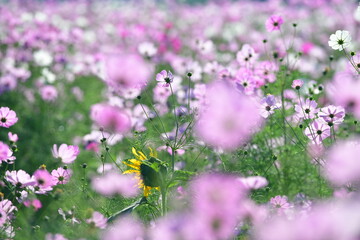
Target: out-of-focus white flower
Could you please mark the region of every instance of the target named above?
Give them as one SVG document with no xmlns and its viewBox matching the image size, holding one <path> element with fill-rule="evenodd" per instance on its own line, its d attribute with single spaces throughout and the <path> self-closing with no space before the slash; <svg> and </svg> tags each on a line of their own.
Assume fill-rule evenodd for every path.
<svg viewBox="0 0 360 240">
<path fill-rule="evenodd" d="M 350 46 L 351 41 L 351 37 L 349 31 L 341 30 L 337 30 L 335 33 L 330 36 L 330 40 L 328 42 L 329 46 L 335 50 L 337 50 L 341 51 L 346 48 Z"/>
<path fill-rule="evenodd" d="M 53 62 L 53 58 L 49 52 L 45 50 L 38 50 L 40 51 L 36 51 L 33 55 L 35 63 L 40 66 L 48 66 Z"/>
<path fill-rule="evenodd" d="M 149 57 L 153 57 L 157 52 L 157 48 L 155 46 L 152 42 L 145 42 L 141 43 L 138 47 L 138 50 L 141 55 L 144 56 Z"/>
<path fill-rule="evenodd" d="M 354 14 L 354 17 L 356 21 L 360 22 L 360 3 L 356 10 Z"/>
</svg>

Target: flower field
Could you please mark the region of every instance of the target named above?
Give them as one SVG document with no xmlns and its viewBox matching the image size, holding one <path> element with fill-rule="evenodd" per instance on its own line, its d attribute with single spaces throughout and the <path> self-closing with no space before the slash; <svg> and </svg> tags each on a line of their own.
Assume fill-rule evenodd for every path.
<svg viewBox="0 0 360 240">
<path fill-rule="evenodd" d="M 0 239 L 89 240 L 304 240 L 360 240 L 360 234 L 360 60 L 360 7 L 355 0 L 324 0 L 212 1 L 199 3 L 192 1 L 103 1 L 97 0 L 55 1 L 16 0 L 0 2 Z"/>
</svg>

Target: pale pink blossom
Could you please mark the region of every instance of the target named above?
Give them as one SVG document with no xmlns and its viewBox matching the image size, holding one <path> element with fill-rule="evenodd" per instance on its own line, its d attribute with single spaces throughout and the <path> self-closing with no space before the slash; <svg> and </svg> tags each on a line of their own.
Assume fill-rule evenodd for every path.
<svg viewBox="0 0 360 240">
<path fill-rule="evenodd" d="M 79 148 L 78 146 L 63 144 L 62 143 L 58 149 L 56 144 L 53 145 L 52 153 L 55 158 L 60 158 L 64 164 L 69 164 L 75 161 L 79 153 L 80 153 Z"/>
<path fill-rule="evenodd" d="M 107 218 L 106 218 L 100 213 L 96 211 L 94 211 L 92 217 L 86 220 L 87 223 L 101 229 L 105 229 L 107 225 Z"/>
<path fill-rule="evenodd" d="M 8 135 L 9 141 L 12 141 L 10 142 L 16 143 L 18 140 L 18 135 L 16 134 L 11 133 L 13 132 L 9 132 Z"/>
<path fill-rule="evenodd" d="M 72 174 L 72 171 L 69 169 L 65 169 L 62 167 L 60 167 L 55 170 L 55 169 L 51 171 L 51 174 L 53 177 L 54 184 L 64 184 L 68 183 Z"/>
<path fill-rule="evenodd" d="M 18 121 L 18 119 L 16 115 L 15 111 L 11 110 L 7 107 L 0 107 L 0 127 L 3 127 L 8 128 L 13 125 Z"/>
<path fill-rule="evenodd" d="M 12 185 L 23 188 L 28 186 L 32 186 L 36 184 L 36 180 L 23 170 L 19 169 L 21 170 L 15 171 L 16 170 L 10 171 L 9 170 L 5 172 L 5 180 L 12 184 Z"/>
</svg>

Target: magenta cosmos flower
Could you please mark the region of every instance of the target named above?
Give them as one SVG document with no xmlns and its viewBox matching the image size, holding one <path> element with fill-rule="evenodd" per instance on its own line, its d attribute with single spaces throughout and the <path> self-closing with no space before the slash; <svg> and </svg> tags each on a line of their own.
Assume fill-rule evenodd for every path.
<svg viewBox="0 0 360 240">
<path fill-rule="evenodd" d="M 34 176 L 35 179 L 38 187 L 39 187 L 42 189 L 46 189 L 53 186 L 54 184 L 52 175 L 46 170 L 42 169 L 39 169 L 35 171 L 33 176 Z"/>
<path fill-rule="evenodd" d="M 0 141 L 0 163 L 3 162 L 5 162 L 9 164 L 12 164 L 16 158 L 17 157 L 13 156 L 13 152 L 12 151 L 8 145 Z"/>
<path fill-rule="evenodd" d="M 3 127 L 8 128 L 13 125 L 18 121 L 18 118 L 16 116 L 16 115 L 15 111 L 11 110 L 7 107 L 0 107 L 0 127 Z"/>
<path fill-rule="evenodd" d="M 206 143 L 214 147 L 217 147 L 228 150 L 233 150 L 246 142 L 257 128 L 261 125 L 262 119 L 259 113 L 259 105 L 252 99 L 240 93 L 230 86 L 223 82 L 217 82 L 208 86 L 206 97 L 207 104 L 202 106 L 196 124 L 195 129 L 198 137 Z"/>
<path fill-rule="evenodd" d="M 267 19 L 265 25 L 268 32 L 277 31 L 275 30 L 280 30 L 281 25 L 284 23 L 283 18 L 281 16 L 275 15 L 273 15 Z"/>
<path fill-rule="evenodd" d="M 91 119 L 100 127 L 109 132 L 121 133 L 125 133 L 129 131 L 131 127 L 131 122 L 130 118 L 126 112 L 117 107 L 106 104 L 96 104 L 91 107 Z"/>
<path fill-rule="evenodd" d="M 77 157 L 80 152 L 78 146 L 69 145 L 65 144 L 61 144 L 59 148 L 58 149 L 56 144 L 53 145 L 52 153 L 55 158 L 59 158 L 61 159 L 63 163 L 68 164 L 72 163 Z"/>
</svg>

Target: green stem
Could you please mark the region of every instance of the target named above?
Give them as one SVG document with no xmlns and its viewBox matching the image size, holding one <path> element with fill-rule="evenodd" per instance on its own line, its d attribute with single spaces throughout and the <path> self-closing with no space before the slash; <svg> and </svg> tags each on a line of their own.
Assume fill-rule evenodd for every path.
<svg viewBox="0 0 360 240">
<path fill-rule="evenodd" d="M 167 210 L 166 207 L 167 209 L 166 204 L 167 202 L 166 199 L 167 201 L 166 196 L 167 198 L 166 193 L 166 188 L 165 190 L 163 186 L 161 189 L 162 206 L 162 215 L 165 216 Z"/>
<path fill-rule="evenodd" d="M 175 150 L 172 146 L 171 148 L 172 153 L 171 156 L 171 171 L 174 172 L 175 157 Z"/>
</svg>

